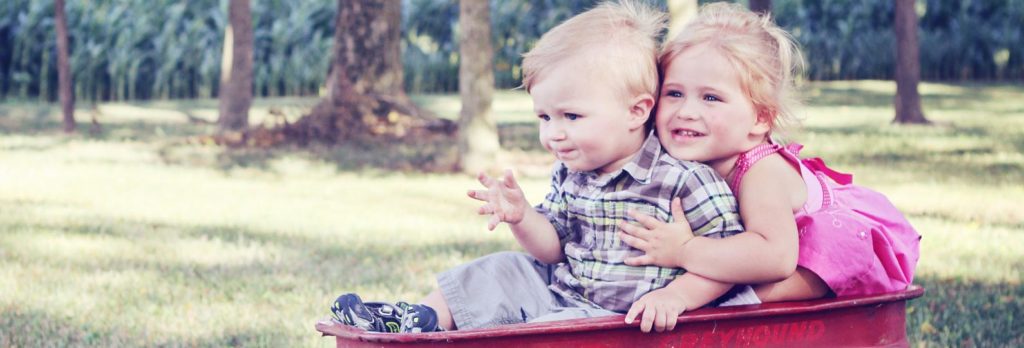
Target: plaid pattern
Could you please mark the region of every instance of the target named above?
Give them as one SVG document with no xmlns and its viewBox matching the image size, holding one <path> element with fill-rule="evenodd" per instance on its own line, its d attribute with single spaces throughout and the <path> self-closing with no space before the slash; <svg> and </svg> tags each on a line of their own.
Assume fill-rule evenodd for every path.
<svg viewBox="0 0 1024 348">
<path fill-rule="evenodd" d="M 627 209 L 657 217 L 660 221 L 674 221 L 670 215 L 670 202 L 675 197 L 681 197 L 683 209 L 695 235 L 723 238 L 743 231 L 736 201 L 725 181 L 712 169 L 700 163 L 676 160 L 664 153 L 657 137 L 651 133 L 634 159 L 617 172 L 598 177 L 595 172 L 571 172 L 560 162 L 556 164 L 552 179 L 551 191 L 536 210 L 547 217 L 556 228 L 568 261 L 556 265 L 551 290 L 567 298 L 589 305 L 620 312 L 626 312 L 632 303 L 648 292 L 664 286 L 686 270 L 653 266 L 632 267 L 624 264 L 623 259 L 643 253 L 622 242 L 617 235 L 620 221 L 637 222 L 627 216 Z"/>
</svg>

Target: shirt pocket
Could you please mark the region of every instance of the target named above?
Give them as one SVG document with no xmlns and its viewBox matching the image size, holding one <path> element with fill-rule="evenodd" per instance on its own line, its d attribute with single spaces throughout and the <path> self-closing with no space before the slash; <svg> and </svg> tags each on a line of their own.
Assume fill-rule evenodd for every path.
<svg viewBox="0 0 1024 348">
<path fill-rule="evenodd" d="M 633 218 L 629 216 L 628 212 L 631 211 L 638 215 L 645 216 L 649 216 L 663 222 L 666 219 L 659 214 L 659 209 L 654 203 L 646 201 L 628 201 L 621 204 L 611 210 L 615 213 L 608 215 L 613 216 L 614 221 L 608 222 L 611 226 L 608 230 L 610 233 L 608 247 L 611 249 L 627 249 L 636 250 L 621 241 L 618 234 L 621 229 L 618 224 L 624 222 L 638 226 L 643 227 L 640 223 Z"/>
</svg>

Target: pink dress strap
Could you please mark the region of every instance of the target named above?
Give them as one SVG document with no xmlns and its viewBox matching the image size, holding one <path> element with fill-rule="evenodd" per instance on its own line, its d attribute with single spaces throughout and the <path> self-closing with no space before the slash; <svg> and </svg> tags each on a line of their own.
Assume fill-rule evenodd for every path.
<svg viewBox="0 0 1024 348">
<path fill-rule="evenodd" d="M 741 154 L 738 158 L 735 165 L 735 172 L 733 178 L 729 184 L 734 193 L 738 193 L 741 182 L 747 171 L 758 161 L 768 156 L 777 152 L 781 149 L 780 145 L 768 142 L 756 146 L 750 150 Z"/>
<path fill-rule="evenodd" d="M 740 155 L 736 162 L 735 173 L 729 187 L 738 195 L 740 184 L 747 171 L 760 160 L 777 152 L 797 168 L 806 185 L 808 196 L 803 208 L 803 213 L 810 213 L 832 205 L 834 195 L 826 177 L 841 185 L 847 185 L 852 183 L 852 175 L 838 172 L 827 167 L 821 158 L 811 158 L 803 159 L 799 158 L 799 153 L 804 146 L 795 142 L 784 146 L 770 142 L 756 146 L 752 149 Z"/>
</svg>

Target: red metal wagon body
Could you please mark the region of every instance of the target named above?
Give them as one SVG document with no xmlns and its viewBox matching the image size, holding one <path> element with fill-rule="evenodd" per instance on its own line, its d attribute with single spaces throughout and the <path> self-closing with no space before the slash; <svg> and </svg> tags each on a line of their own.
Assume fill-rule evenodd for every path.
<svg viewBox="0 0 1024 348">
<path fill-rule="evenodd" d="M 338 347 L 531 347 L 746 347 L 907 347 L 905 320 L 905 304 L 907 300 L 921 296 L 924 290 L 917 285 L 904 291 L 873 296 L 755 305 L 724 308 L 706 308 L 680 315 L 675 331 L 643 334 L 636 324 L 626 325 L 621 315 L 605 317 L 541 323 L 515 324 L 486 329 L 415 334 L 388 334 L 363 331 L 331 321 L 320 321 L 315 327 L 325 335 L 334 336 Z"/>
</svg>

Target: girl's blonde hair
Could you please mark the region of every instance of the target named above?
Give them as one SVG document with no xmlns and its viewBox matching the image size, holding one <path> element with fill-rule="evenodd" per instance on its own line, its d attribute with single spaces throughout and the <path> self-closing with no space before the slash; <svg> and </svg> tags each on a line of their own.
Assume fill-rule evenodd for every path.
<svg viewBox="0 0 1024 348">
<path fill-rule="evenodd" d="M 684 51 L 697 45 L 706 44 L 722 53 L 739 73 L 741 87 L 746 91 L 753 104 L 759 119 L 770 121 L 771 128 L 770 134 L 774 140 L 779 141 L 778 137 L 800 123 L 795 111 L 800 104 L 795 92 L 795 76 L 801 72 L 804 63 L 796 43 L 788 33 L 776 25 L 768 15 L 759 15 L 738 4 L 724 3 L 714 3 L 703 6 L 693 20 L 685 26 L 677 37 L 666 43 L 659 58 L 659 71 L 663 74 L 673 59 Z"/>
<path fill-rule="evenodd" d="M 658 36 L 665 30 L 666 14 L 636 1 L 621 0 L 614 2 L 605 2 L 592 9 L 575 16 L 556 26 L 543 35 L 534 47 L 523 57 L 523 87 L 529 92 L 533 85 L 550 69 L 558 69 L 558 64 L 572 57 L 586 56 L 594 75 L 603 75 L 606 79 L 601 82 L 616 84 L 623 87 L 623 92 L 633 96 L 647 93 L 656 99 L 659 85 L 657 64 L 658 46 Z"/>
</svg>

